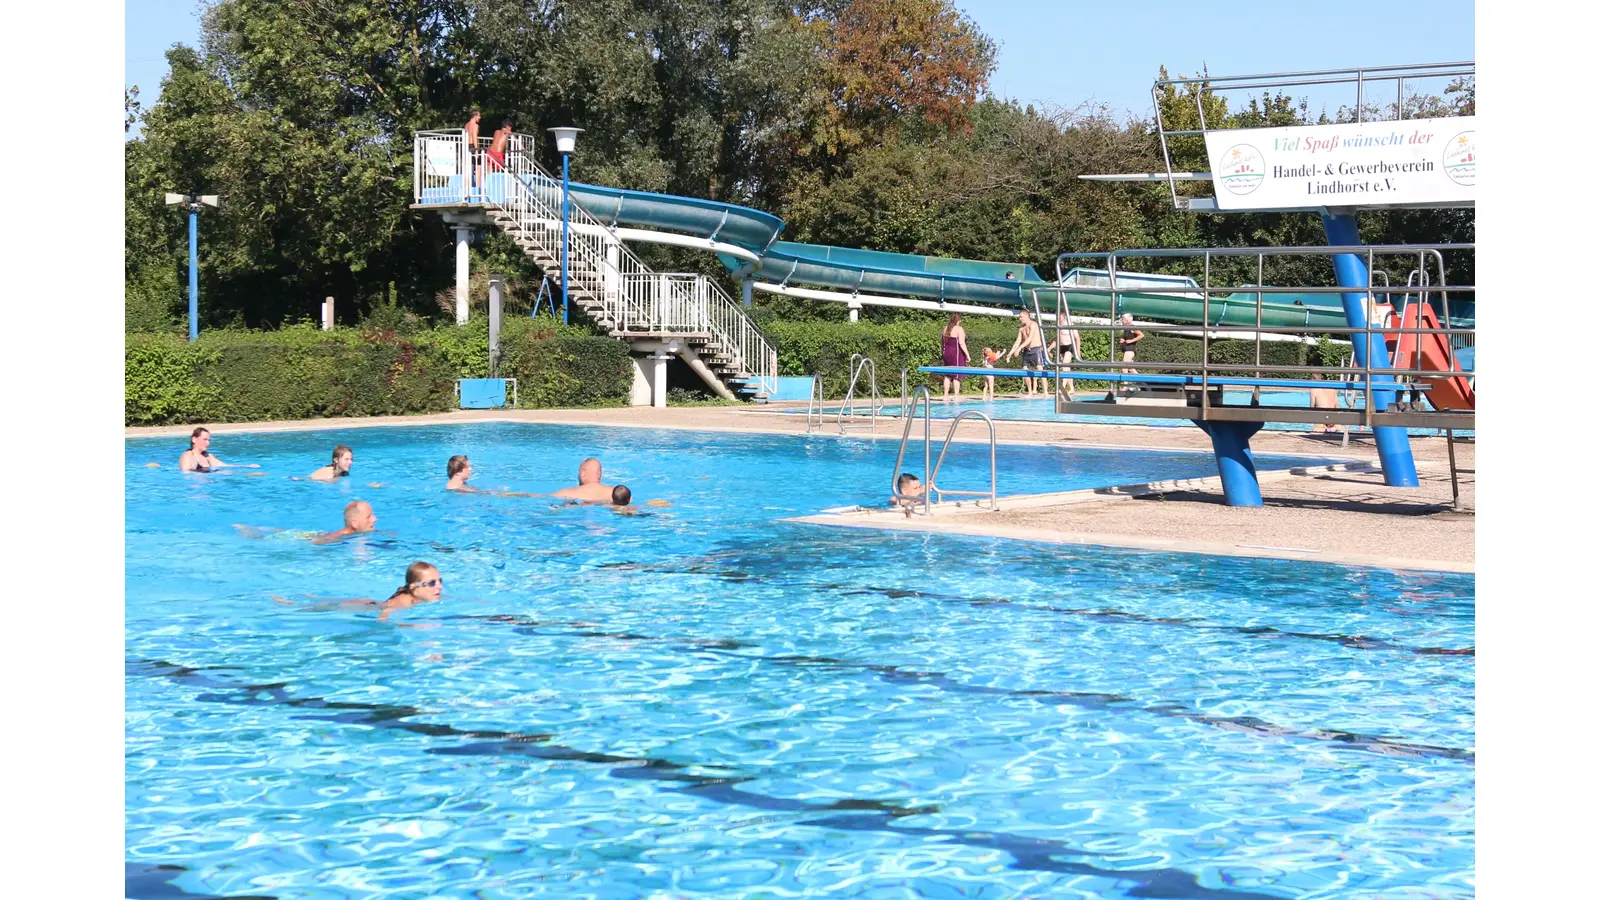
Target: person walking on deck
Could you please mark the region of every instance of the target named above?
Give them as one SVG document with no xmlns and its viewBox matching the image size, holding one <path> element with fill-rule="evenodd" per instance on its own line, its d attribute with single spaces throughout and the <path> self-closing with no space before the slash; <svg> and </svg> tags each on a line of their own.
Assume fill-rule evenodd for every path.
<svg viewBox="0 0 1600 900">
<path fill-rule="evenodd" d="M 1131 314 L 1125 313 L 1121 316 L 1120 321 L 1123 331 L 1119 338 L 1119 345 L 1122 351 L 1122 362 L 1126 364 L 1132 363 L 1135 358 L 1135 345 L 1145 337 L 1144 333 L 1133 326 L 1133 319 Z M 1127 364 L 1119 371 L 1126 374 L 1137 374 L 1137 370 Z"/>
<path fill-rule="evenodd" d="M 941 348 L 943 366 L 963 367 L 968 365 L 971 357 L 966 342 L 966 334 L 961 324 L 961 314 L 952 312 L 948 323 L 942 331 Z M 949 403 L 952 385 L 959 400 L 962 375 L 947 375 L 943 376 L 944 401 Z"/>
</svg>

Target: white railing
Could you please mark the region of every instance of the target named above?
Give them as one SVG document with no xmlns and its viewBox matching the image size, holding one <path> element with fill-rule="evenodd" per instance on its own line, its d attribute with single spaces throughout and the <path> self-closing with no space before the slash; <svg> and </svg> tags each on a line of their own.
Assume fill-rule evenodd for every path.
<svg viewBox="0 0 1600 900">
<path fill-rule="evenodd" d="M 753 376 L 759 382 L 761 389 L 770 395 L 777 392 L 777 352 L 753 324 L 737 301 L 733 300 L 717 283 L 703 276 L 697 276 L 697 290 L 703 293 L 708 325 L 711 332 L 734 356 L 736 368 Z"/>
<path fill-rule="evenodd" d="M 568 276 L 571 286 L 593 297 L 619 332 L 703 334 L 719 342 L 733 358 L 733 367 L 754 379 L 768 393 L 776 392 L 777 354 L 736 303 L 714 282 L 701 275 L 656 273 L 649 268 L 607 227 L 575 203 L 568 208 Z M 529 237 L 560 259 L 562 183 L 539 166 L 533 155 L 534 141 L 531 135 L 511 134 L 501 162 L 488 156 L 489 139 L 482 138 L 469 151 L 464 130 L 418 132 L 414 144 L 414 194 L 417 204 L 485 204 L 503 209 Z"/>
</svg>

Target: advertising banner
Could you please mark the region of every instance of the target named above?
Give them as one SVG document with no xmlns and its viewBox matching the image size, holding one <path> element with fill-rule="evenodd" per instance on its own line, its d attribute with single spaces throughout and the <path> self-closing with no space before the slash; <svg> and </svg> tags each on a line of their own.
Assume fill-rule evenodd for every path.
<svg viewBox="0 0 1600 900">
<path fill-rule="evenodd" d="M 1470 206 L 1475 198 L 1475 117 L 1448 117 L 1363 123 L 1215 131 L 1204 135 L 1219 210 L 1234 210 L 1405 205 Z"/>
</svg>

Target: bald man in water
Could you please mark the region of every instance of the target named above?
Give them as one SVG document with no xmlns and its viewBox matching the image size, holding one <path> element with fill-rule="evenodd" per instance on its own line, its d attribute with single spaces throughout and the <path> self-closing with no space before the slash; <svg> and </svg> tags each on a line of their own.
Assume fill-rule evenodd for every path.
<svg viewBox="0 0 1600 900">
<path fill-rule="evenodd" d="M 311 543 L 318 544 L 331 543 L 359 533 L 371 532 L 374 528 L 377 520 L 369 503 L 362 501 L 353 501 L 346 506 L 344 512 L 344 528 L 323 534 L 313 539 Z"/>
<path fill-rule="evenodd" d="M 600 460 L 591 457 L 583 460 L 580 466 L 577 486 L 562 489 L 554 493 L 554 497 L 584 501 L 609 504 L 613 502 L 613 486 L 602 483 L 602 466 Z"/>
</svg>

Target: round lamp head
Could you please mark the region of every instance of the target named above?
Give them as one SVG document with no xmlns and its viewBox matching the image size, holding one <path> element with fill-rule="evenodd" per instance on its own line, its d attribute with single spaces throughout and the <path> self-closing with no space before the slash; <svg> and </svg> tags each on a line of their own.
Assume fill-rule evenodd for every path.
<svg viewBox="0 0 1600 900">
<path fill-rule="evenodd" d="M 582 133 L 583 129 L 571 127 L 555 127 L 547 129 L 555 134 L 558 152 L 565 154 L 570 154 L 574 152 L 577 135 Z"/>
</svg>

